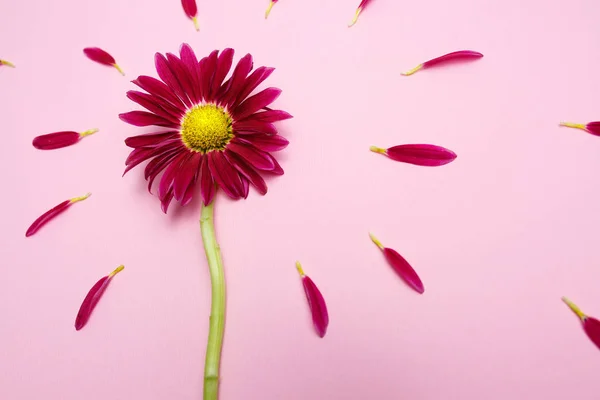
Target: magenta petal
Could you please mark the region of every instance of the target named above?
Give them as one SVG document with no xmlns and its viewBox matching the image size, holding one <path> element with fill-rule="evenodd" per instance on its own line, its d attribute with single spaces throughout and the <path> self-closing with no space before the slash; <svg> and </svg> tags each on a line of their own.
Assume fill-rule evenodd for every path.
<svg viewBox="0 0 600 400">
<path fill-rule="evenodd" d="M 274 169 L 274 164 L 271 159 L 267 154 L 257 149 L 253 146 L 249 144 L 245 143 L 240 143 L 235 139 L 228 144 L 227 148 L 239 156 L 245 161 L 255 168 L 260 170 L 264 170 L 268 171 Z"/>
<path fill-rule="evenodd" d="M 202 99 L 202 94 L 200 82 L 200 71 L 197 58 L 195 54 L 191 48 L 188 44 L 183 44 L 180 49 L 181 60 L 187 71 L 190 80 L 192 84 L 192 99 L 194 103 L 200 103 Z"/>
<path fill-rule="evenodd" d="M 258 149 L 266 152 L 270 152 L 279 151 L 287 147 L 289 141 L 283 137 L 278 135 L 269 135 L 258 134 L 254 135 L 245 135 L 238 140 L 244 140 L 251 144 Z"/>
<path fill-rule="evenodd" d="M 383 250 L 385 257 L 388 262 L 400 277 L 411 287 L 417 292 L 422 294 L 424 291 L 424 287 L 422 282 L 419 277 L 415 271 L 411 266 L 399 253 L 394 250 L 390 248 L 384 248 Z"/>
<path fill-rule="evenodd" d="M 143 147 L 148 146 L 154 146 L 163 142 L 167 140 L 178 138 L 180 136 L 179 132 L 174 132 L 170 132 L 158 133 L 152 133 L 146 134 L 130 137 L 125 139 L 125 143 L 128 147 L 135 148 Z"/>
<path fill-rule="evenodd" d="M 135 84 L 144 90 L 153 95 L 160 98 L 169 103 L 179 110 L 179 115 L 183 115 L 185 112 L 185 106 L 179 97 L 164 83 L 159 80 L 152 77 L 146 76 L 140 76 L 135 80 L 131 82 Z"/>
<path fill-rule="evenodd" d="M 239 123 L 249 121 L 258 121 L 270 123 L 289 119 L 294 117 L 292 115 L 284 111 L 280 110 L 266 110 L 268 111 L 254 113 L 243 120 L 237 122 Z"/>
<path fill-rule="evenodd" d="M 161 200 L 167 197 L 169 193 L 173 194 L 173 184 L 176 177 L 179 173 L 182 165 L 193 155 L 188 152 L 183 152 L 175 158 L 166 168 L 164 173 L 160 181 L 158 195 Z"/>
<path fill-rule="evenodd" d="M 152 193 L 152 188 L 154 181 L 158 176 L 179 154 L 179 150 L 172 150 L 162 154 L 154 158 L 149 162 L 145 168 L 144 172 L 144 176 L 148 183 L 148 189 L 149 193 Z"/>
<path fill-rule="evenodd" d="M 243 186 L 239 174 L 226 159 L 221 151 L 213 151 L 208 154 L 208 166 L 214 180 L 224 191 L 227 195 L 233 199 L 237 199 L 243 196 Z"/>
<path fill-rule="evenodd" d="M 83 328 L 88 321 L 94 309 L 114 276 L 125 267 L 120 266 L 110 274 L 102 278 L 92 287 L 84 299 L 81 305 L 75 321 L 75 327 L 77 331 Z"/>
<path fill-rule="evenodd" d="M 224 85 L 224 91 L 220 99 L 220 103 L 223 105 L 231 105 L 235 100 L 246 79 L 247 76 L 253 68 L 253 60 L 251 54 L 246 54 L 238 63 L 227 85 Z"/>
<path fill-rule="evenodd" d="M 197 13 L 197 5 L 195 0 L 182 0 L 182 6 L 186 15 L 190 18 L 192 18 L 196 17 Z"/>
<path fill-rule="evenodd" d="M 167 59 L 161 53 L 155 53 L 155 66 L 158 74 L 161 79 L 172 91 L 181 101 L 189 107 L 193 106 L 181 85 L 179 81 L 172 70 Z"/>
<path fill-rule="evenodd" d="M 238 121 L 234 122 L 232 127 L 236 133 L 245 134 L 251 132 L 270 134 L 273 135 L 278 133 L 277 129 L 273 123 L 261 121 L 251 120 L 247 120 L 243 121 Z"/>
<path fill-rule="evenodd" d="M 262 82 L 269 77 L 274 70 L 274 68 L 263 67 L 259 67 L 249 76 L 247 78 L 239 91 L 234 102 L 230 104 L 232 109 L 234 109 L 252 93 L 258 86 Z"/>
<path fill-rule="evenodd" d="M 225 48 L 221 53 L 218 58 L 216 67 L 211 84 L 211 98 L 214 98 L 218 92 L 223 81 L 227 75 L 231 68 L 233 60 L 234 54 L 234 50 L 230 48 Z"/>
<path fill-rule="evenodd" d="M 83 196 L 73 198 L 62 202 L 46 212 L 36 219 L 27 230 L 25 236 L 29 237 L 36 233 L 38 230 L 51 220 L 68 209 L 71 205 L 77 202 L 82 201 L 88 198 L 92 194 L 90 193 Z"/>
<path fill-rule="evenodd" d="M 194 81 L 192 77 L 188 72 L 188 70 L 181 60 L 178 57 L 171 53 L 167 53 L 167 58 L 169 65 L 169 67 L 182 90 L 186 97 L 190 100 L 190 104 L 198 102 L 194 100 L 195 95 L 194 88 L 195 79 Z"/>
<path fill-rule="evenodd" d="M 180 115 L 178 110 L 174 107 L 165 102 L 161 105 L 159 100 L 154 98 L 152 95 L 136 91 L 128 91 L 127 96 L 129 99 L 137 103 L 152 113 L 174 124 L 179 125 Z"/>
<path fill-rule="evenodd" d="M 320 291 L 311 278 L 304 274 L 299 263 L 297 263 L 297 267 L 302 279 L 303 286 L 312 316 L 314 327 L 319 337 L 323 338 L 325 336 L 329 322 L 329 317 L 327 307 L 324 299 Z"/>
<path fill-rule="evenodd" d="M 123 121 L 132 125 L 141 127 L 146 126 L 159 126 L 178 129 L 179 128 L 179 124 L 171 122 L 164 118 L 160 117 L 155 114 L 143 111 L 132 111 L 130 112 L 119 114 L 119 118 Z"/>
<path fill-rule="evenodd" d="M 218 50 L 214 50 L 209 56 L 202 59 L 199 64 L 201 77 L 200 82 L 202 87 L 202 91 L 205 101 L 212 101 L 211 93 L 212 81 L 217 66 L 218 58 Z"/>
<path fill-rule="evenodd" d="M 452 61 L 467 59 L 475 59 L 483 57 L 483 54 L 475 51 L 465 50 L 461 50 L 463 51 L 458 51 L 452 52 L 436 58 L 430 60 L 423 63 L 423 68 L 431 67 L 445 62 Z"/>
<path fill-rule="evenodd" d="M 84 48 L 83 53 L 90 59 L 101 64 L 109 66 L 114 66 L 116 63 L 115 59 L 111 55 L 105 51 L 97 47 L 91 47 L 87 48 Z"/>
<path fill-rule="evenodd" d="M 284 170 L 273 156 L 269 154 L 267 154 L 274 165 L 273 169 L 268 171 L 266 172 L 268 172 L 275 175 L 284 175 Z"/>
<path fill-rule="evenodd" d="M 215 184 L 212 175 L 208 166 L 208 155 L 204 155 L 201 162 L 200 170 L 199 174 L 200 180 L 200 186 L 202 199 L 205 206 L 211 203 L 214 197 L 215 191 Z"/>
<path fill-rule="evenodd" d="M 454 161 L 458 156 L 452 151 L 439 146 L 424 144 L 407 144 L 390 147 L 386 150 L 385 154 L 393 160 L 422 166 L 441 166 Z"/>
<path fill-rule="evenodd" d="M 265 195 L 267 192 L 267 186 L 264 180 L 256 170 L 245 162 L 238 156 L 230 151 L 226 149 L 224 153 L 227 158 L 234 167 L 254 186 L 261 195 Z"/>
<path fill-rule="evenodd" d="M 34 138 L 32 143 L 35 148 L 42 150 L 48 150 L 62 148 L 72 145 L 78 142 L 80 138 L 80 134 L 78 132 L 68 131 L 62 131 L 38 136 Z"/>
<path fill-rule="evenodd" d="M 198 172 L 202 158 L 202 153 L 194 153 L 190 158 L 183 162 L 179 172 L 175 177 L 174 184 L 174 196 L 177 201 L 182 201 L 187 189 L 193 181 Z"/>
<path fill-rule="evenodd" d="M 600 321 L 597 319 L 592 317 L 586 316 L 583 321 L 583 327 L 586 334 L 591 341 L 600 349 Z"/>
<path fill-rule="evenodd" d="M 281 93 L 281 90 L 277 88 L 268 88 L 252 96 L 247 99 L 242 103 L 234 110 L 233 115 L 234 119 L 242 119 L 254 113 L 267 106 L 277 99 Z"/>
</svg>

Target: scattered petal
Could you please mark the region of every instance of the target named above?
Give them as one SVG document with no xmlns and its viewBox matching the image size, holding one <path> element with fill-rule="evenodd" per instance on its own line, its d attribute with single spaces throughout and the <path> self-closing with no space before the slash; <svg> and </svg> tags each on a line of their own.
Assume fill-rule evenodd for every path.
<svg viewBox="0 0 600 400">
<path fill-rule="evenodd" d="M 301 277 L 306 296 L 312 316 L 314 327 L 318 335 L 322 338 L 325 336 L 329 322 L 329 317 L 327 307 L 324 299 L 320 291 L 311 279 L 307 276 L 305 274 L 301 266 L 300 262 L 296 261 L 296 267 Z"/>
<path fill-rule="evenodd" d="M 193 21 L 196 31 L 199 31 L 199 26 L 197 18 L 197 5 L 195 0 L 182 0 L 182 4 L 185 14 Z"/>
<path fill-rule="evenodd" d="M 75 323 L 75 329 L 78 331 L 86 325 L 89 319 L 91 314 L 114 276 L 125 268 L 123 265 L 118 267 L 108 275 L 100 279 L 90 290 L 83 301 L 78 312 Z"/>
<path fill-rule="evenodd" d="M 561 126 L 569 127 L 583 130 L 593 135 L 600 136 L 600 121 L 593 121 L 595 122 L 590 122 L 586 124 L 573 123 L 569 122 L 561 122 L 560 125 Z"/>
<path fill-rule="evenodd" d="M 265 19 L 267 19 L 273 7 L 278 1 L 279 0 L 271 0 L 267 9 L 265 13 Z"/>
<path fill-rule="evenodd" d="M 28 229 L 26 233 L 26 237 L 32 236 L 34 234 L 43 226 L 48 222 L 63 212 L 73 204 L 77 202 L 82 201 L 88 198 L 92 193 L 87 193 L 86 195 L 78 197 L 73 198 L 65 201 L 59 204 L 50 210 L 46 212 L 36 219 Z"/>
<path fill-rule="evenodd" d="M 48 150 L 61 148 L 70 146 L 76 143 L 82 138 L 98 132 L 98 129 L 91 129 L 81 133 L 70 131 L 64 131 L 41 135 L 34 138 L 32 143 L 35 148 L 42 150 Z"/>
<path fill-rule="evenodd" d="M 598 319 L 588 316 L 581 311 L 578 306 L 577 306 L 564 296 L 562 299 L 569 307 L 580 319 L 582 323 L 583 328 L 585 332 L 591 341 L 600 349 L 600 322 Z"/>
<path fill-rule="evenodd" d="M 358 20 L 359 16 L 363 10 L 371 1 L 372 0 L 362 0 L 357 9 L 354 17 L 348 26 L 349 27 L 353 27 L 351 26 L 355 25 Z"/>
<path fill-rule="evenodd" d="M 382 250 L 387 261 L 401 278 L 412 288 L 420 294 L 424 293 L 424 286 L 421 280 L 415 271 L 407 261 L 396 251 L 390 248 L 384 247 L 381 243 L 374 235 L 370 234 L 371 240 Z"/>
<path fill-rule="evenodd" d="M 405 144 L 391 147 L 387 149 L 380 148 L 375 146 L 371 146 L 370 150 L 377 153 L 383 154 L 396 161 L 408 163 L 421 166 L 441 166 L 454 161 L 458 156 L 452 151 L 439 146 L 424 144 Z"/>
<path fill-rule="evenodd" d="M 103 50 L 99 48 L 95 47 L 90 47 L 83 50 L 85 55 L 90 59 L 103 65 L 111 66 L 117 69 L 123 76 L 125 75 L 123 71 L 116 62 L 114 58 L 110 54 Z"/>
<path fill-rule="evenodd" d="M 422 69 L 428 68 L 440 64 L 453 61 L 466 60 L 477 59 L 483 57 L 483 54 L 475 51 L 466 50 L 462 50 L 446 54 L 442 56 L 432 59 L 421 64 L 409 71 L 401 74 L 405 76 L 411 75 Z"/>
<path fill-rule="evenodd" d="M 4 65 L 8 67 L 15 68 L 15 65 L 12 63 L 6 60 L 4 60 L 0 59 L 0 66 Z"/>
</svg>

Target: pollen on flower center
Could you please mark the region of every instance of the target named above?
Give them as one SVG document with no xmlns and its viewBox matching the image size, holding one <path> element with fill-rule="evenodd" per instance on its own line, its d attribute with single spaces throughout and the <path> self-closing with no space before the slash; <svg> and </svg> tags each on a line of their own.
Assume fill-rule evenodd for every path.
<svg viewBox="0 0 600 400">
<path fill-rule="evenodd" d="M 232 128 L 232 120 L 228 113 L 225 112 L 224 109 L 213 104 L 197 106 L 189 110 L 182 119 L 181 130 L 182 140 L 187 147 L 192 150 L 197 152 L 206 153 L 215 150 L 223 150 L 233 137 Z"/>
</svg>

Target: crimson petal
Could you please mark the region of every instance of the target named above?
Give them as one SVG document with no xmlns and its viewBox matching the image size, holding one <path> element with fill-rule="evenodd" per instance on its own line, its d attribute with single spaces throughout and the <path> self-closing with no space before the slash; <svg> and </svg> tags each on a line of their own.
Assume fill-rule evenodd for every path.
<svg viewBox="0 0 600 400">
<path fill-rule="evenodd" d="M 311 313 L 314 327 L 319 337 L 323 338 L 325 336 L 329 322 L 329 317 L 327 307 L 324 299 L 320 291 L 313 281 L 304 272 L 299 262 L 296 262 L 296 267 L 301 277 L 304 289 Z"/>
<path fill-rule="evenodd" d="M 249 76 L 248 76 L 238 94 L 235 101 L 230 104 L 232 109 L 236 108 L 238 104 L 245 100 L 247 96 L 255 90 L 258 86 L 262 82 L 269 77 L 274 70 L 274 68 L 264 67 L 259 67 Z"/>
<path fill-rule="evenodd" d="M 135 84 L 144 90 L 153 95 L 169 103 L 179 110 L 179 115 L 183 115 L 185 112 L 185 106 L 180 98 L 176 96 L 170 88 L 163 82 L 159 80 L 152 77 L 146 76 L 140 76 L 135 80 L 131 82 Z"/>
<path fill-rule="evenodd" d="M 437 65 L 442 64 L 453 61 L 464 60 L 468 60 L 477 59 L 483 57 L 483 54 L 475 51 L 466 50 L 462 50 L 449 53 L 444 55 L 427 61 L 421 64 L 409 71 L 401 74 L 407 76 L 411 75 L 422 69 L 429 68 Z"/>
<path fill-rule="evenodd" d="M 583 313 L 575 304 L 565 297 L 561 298 L 569 307 L 580 319 L 584 330 L 589 339 L 600 349 L 600 321 Z"/>
<path fill-rule="evenodd" d="M 256 134 L 254 135 L 245 135 L 238 140 L 243 140 L 251 144 L 258 149 L 267 152 L 279 151 L 287 147 L 290 141 L 279 135 L 272 135 Z"/>
<path fill-rule="evenodd" d="M 262 170 L 270 171 L 274 168 L 274 164 L 271 159 L 267 154 L 257 149 L 253 146 L 249 144 L 245 143 L 240 143 L 237 139 L 233 139 L 228 145 L 228 149 L 240 156 L 244 160 L 257 169 Z"/>
<path fill-rule="evenodd" d="M 292 115 L 282 110 L 267 110 L 267 111 L 255 113 L 242 120 L 237 122 L 257 121 L 266 122 L 270 123 L 284 120 L 289 119 L 294 117 Z"/>
<path fill-rule="evenodd" d="M 35 148 L 42 150 L 48 150 L 62 148 L 70 146 L 78 142 L 82 138 L 97 132 L 99 129 L 92 129 L 81 133 L 70 131 L 62 131 L 38 136 L 33 139 L 32 143 Z"/>
<path fill-rule="evenodd" d="M 264 180 L 261 176 L 255 169 L 245 162 L 237 155 L 226 149 L 224 153 L 227 158 L 234 167 L 254 186 L 261 195 L 265 195 L 267 192 L 267 186 Z"/>
<path fill-rule="evenodd" d="M 424 286 L 420 278 L 412 267 L 398 252 L 390 248 L 385 247 L 370 233 L 371 240 L 382 250 L 387 261 L 401 278 L 412 288 L 420 294 L 424 293 Z"/>
<path fill-rule="evenodd" d="M 94 309 L 114 276 L 125 268 L 121 265 L 108 275 L 100 279 L 90 290 L 84 299 L 81 305 L 75 321 L 75 327 L 77 331 L 83 328 L 87 323 Z"/>
<path fill-rule="evenodd" d="M 111 66 L 115 68 L 123 75 L 125 75 L 123 71 L 117 64 L 114 58 L 110 54 L 103 50 L 97 47 L 88 47 L 83 50 L 84 54 L 91 60 L 106 66 Z"/>
<path fill-rule="evenodd" d="M 205 206 L 210 204 L 214 198 L 215 192 L 215 186 L 214 179 L 208 165 L 208 155 L 203 155 L 199 173 L 200 175 L 200 186 L 202 199 Z"/>
<path fill-rule="evenodd" d="M 87 193 L 86 195 L 78 197 L 73 198 L 62 202 L 46 212 L 36 219 L 31 225 L 26 232 L 26 237 L 29 237 L 36 233 L 39 229 L 51 220 L 68 209 L 71 205 L 77 202 L 82 201 L 88 198 L 92 193 Z"/>
<path fill-rule="evenodd" d="M 421 166 L 441 166 L 449 163 L 455 160 L 457 156 L 454 152 L 445 148 L 439 146 L 427 144 L 407 144 L 390 147 L 386 150 L 375 146 L 371 146 L 370 150 L 377 153 L 383 154 L 396 161 L 408 163 Z"/>
<path fill-rule="evenodd" d="M 236 119 L 242 119 L 263 108 L 267 106 L 273 102 L 278 98 L 281 93 L 281 89 L 275 88 L 268 88 L 252 96 L 247 99 L 236 108 L 233 113 L 233 117 Z"/>
<path fill-rule="evenodd" d="M 179 124 L 170 121 L 166 119 L 155 114 L 143 111 L 132 111 L 130 112 L 119 114 L 119 118 L 123 121 L 132 125 L 141 127 L 146 126 L 158 126 L 172 128 L 179 128 Z"/>
<path fill-rule="evenodd" d="M 233 199 L 237 199 L 243 196 L 243 186 L 239 174 L 225 158 L 221 151 L 213 151 L 208 154 L 208 166 L 213 178 L 218 185 L 224 190 L 227 195 Z"/>
</svg>

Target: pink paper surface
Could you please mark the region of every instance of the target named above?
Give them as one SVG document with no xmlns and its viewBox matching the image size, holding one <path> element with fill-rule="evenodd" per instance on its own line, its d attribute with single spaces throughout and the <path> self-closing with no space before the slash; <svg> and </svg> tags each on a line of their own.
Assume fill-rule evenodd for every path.
<svg viewBox="0 0 600 400">
<path fill-rule="evenodd" d="M 279 1 L 265 22 L 266 0 L 199 2 L 200 33 L 185 16 L 179 1 L 115 0 L 93 1 L 1 1 L 0 6 L 0 58 L 12 61 L 18 68 L 0 67 L 0 87 L 2 198 L 0 312 L 0 400 L 132 400 L 200 400 L 210 301 L 210 284 L 198 226 L 199 202 L 163 215 L 157 198 L 147 193 L 141 169 L 120 178 L 128 151 L 122 140 L 147 130 L 125 125 L 116 115 L 138 108 L 124 96 L 137 74 L 154 75 L 153 52 L 177 51 L 181 42 L 189 42 L 200 57 L 222 47 L 236 48 L 236 59 L 250 51 L 256 64 L 278 68 L 265 84 L 284 89 L 276 105 L 296 116 L 278 125 L 291 146 L 277 156 L 287 174 L 268 181 L 270 191 L 264 198 L 253 192 L 247 201 L 232 202 L 220 194 L 216 204 L 217 235 L 223 251 L 228 285 L 227 327 L 222 365 L 221 399 L 302 400 L 508 400 L 598 400 L 600 356 L 560 297 L 569 296 L 591 315 L 600 316 L 600 258 L 597 229 L 600 224 L 600 138 L 557 126 L 561 120 L 584 122 L 600 119 L 597 94 L 600 88 L 600 3 L 596 0 L 519 1 L 437 0 L 431 2 L 373 1 L 352 29 L 346 28 L 359 1 Z M 371 145 L 385 147 L 407 143 L 433 143 L 457 152 L 457 161 L 441 168 L 423 168 L 393 162 L 368 151 Z M 328 302 L 331 323 L 324 340 L 314 334 L 302 286 L 293 263 L 299 259 Z M 427 289 L 422 297 L 412 292 L 394 273 L 368 237 L 368 231 L 401 253 L 419 273 Z M 122 263 L 126 268 L 113 281 L 85 328 L 77 333 L 73 325 L 79 306 L 92 284 Z M 45 152 L 34 149 L 30 142 L 36 135 L 62 130 L 82 131 L 95 127 L 101 131 L 70 148 Z M 478 50 L 486 56 L 478 61 L 421 71 L 408 78 L 399 74 L 424 61 L 460 49 Z M 23 236 L 30 223 L 53 205 L 90 191 L 94 194 L 27 239 Z M 88 60 L 81 49 L 96 45 L 111 53 L 128 76 Z"/>
</svg>

